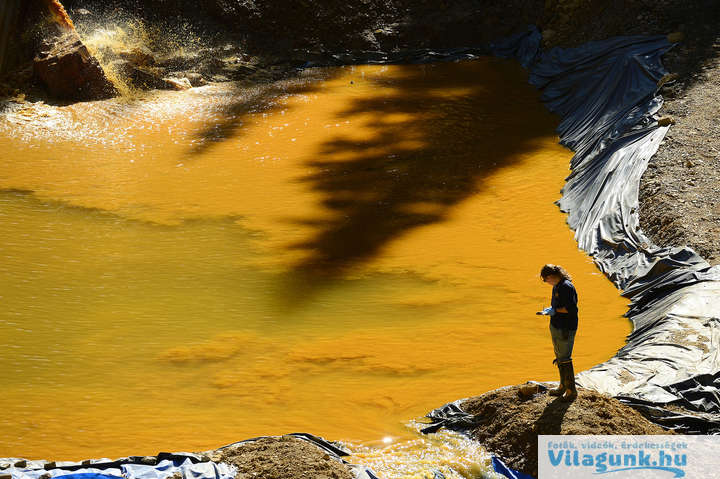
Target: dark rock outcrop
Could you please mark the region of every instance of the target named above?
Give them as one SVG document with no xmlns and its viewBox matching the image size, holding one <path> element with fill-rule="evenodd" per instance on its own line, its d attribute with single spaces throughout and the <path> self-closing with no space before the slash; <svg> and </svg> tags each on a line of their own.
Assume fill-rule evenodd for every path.
<svg viewBox="0 0 720 479">
<path fill-rule="evenodd" d="M 108 98 L 117 94 L 115 87 L 108 79 L 98 61 L 92 55 L 74 31 L 69 31 L 45 41 L 34 61 L 34 73 L 44 84 L 52 95 L 58 98 L 70 100 L 88 100 Z"/>
</svg>

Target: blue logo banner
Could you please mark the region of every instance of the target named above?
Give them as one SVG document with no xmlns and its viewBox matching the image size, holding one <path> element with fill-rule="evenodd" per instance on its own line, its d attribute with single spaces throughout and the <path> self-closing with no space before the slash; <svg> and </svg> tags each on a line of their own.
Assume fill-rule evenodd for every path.
<svg viewBox="0 0 720 479">
<path fill-rule="evenodd" d="M 720 436 L 642 435 L 595 436 L 591 435 L 540 435 L 538 439 L 538 479 L 588 478 L 603 479 L 629 479 L 634 478 L 653 479 L 690 478 L 720 478 Z"/>
</svg>

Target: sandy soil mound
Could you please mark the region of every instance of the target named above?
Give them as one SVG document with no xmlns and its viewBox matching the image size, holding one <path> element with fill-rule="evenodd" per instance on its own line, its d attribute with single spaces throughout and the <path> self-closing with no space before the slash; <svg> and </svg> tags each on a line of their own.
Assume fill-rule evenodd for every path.
<svg viewBox="0 0 720 479">
<path fill-rule="evenodd" d="M 245 479 L 254 478 L 259 479 L 268 478 L 301 479 L 307 478 L 324 479 L 352 479 L 353 476 L 347 466 L 332 457 L 324 451 L 306 441 L 289 436 L 263 438 L 256 441 L 244 443 L 237 446 L 221 450 L 214 454 L 213 460 L 225 462 L 234 465 L 239 469 L 235 479 Z"/>
<path fill-rule="evenodd" d="M 537 477 L 538 460 L 537 453 L 537 436 L 564 434 L 572 435 L 589 434 L 601 435 L 644 434 L 673 434 L 647 420 L 638 412 L 615 399 L 590 390 L 578 388 L 579 396 L 574 402 L 566 403 L 542 391 L 526 399 L 522 399 L 518 393 L 521 386 L 509 386 L 468 399 L 461 404 L 463 410 L 476 416 L 481 424 L 470 434 L 489 450 L 507 461 L 510 467 Z"/>
</svg>

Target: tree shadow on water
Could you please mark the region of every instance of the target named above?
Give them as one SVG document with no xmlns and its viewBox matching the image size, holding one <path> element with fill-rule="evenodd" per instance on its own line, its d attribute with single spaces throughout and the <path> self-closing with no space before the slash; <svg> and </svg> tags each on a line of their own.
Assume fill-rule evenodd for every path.
<svg viewBox="0 0 720 479">
<path fill-rule="evenodd" d="M 523 159 L 523 154 L 538 148 L 538 140 L 552 134 L 557 121 L 538 101 L 538 93 L 526 83 L 526 74 L 516 65 L 496 59 L 484 59 L 479 61 L 448 64 L 394 66 L 392 75 L 370 77 L 376 88 L 372 94 L 357 97 L 339 117 L 368 132 L 362 137 L 338 136 L 326 142 L 315 160 L 308 163 L 313 172 L 300 180 L 324 196 L 323 204 L 330 211 L 326 217 L 301 219 L 297 223 L 311 226 L 316 231 L 312 237 L 291 247 L 307 251 L 307 257 L 295 266 L 281 293 L 290 306 L 310 299 L 315 291 L 342 275 L 350 268 L 372 260 L 389 243 L 418 227 L 444 221 L 455 206 L 484 188 L 486 179 L 499 169 L 514 165 Z"/>
<path fill-rule="evenodd" d="M 291 95 L 304 95 L 313 93 L 326 81 L 338 74 L 340 69 L 313 68 L 287 75 L 281 79 L 273 79 L 269 77 L 262 81 L 256 81 L 252 84 L 237 82 L 224 94 L 228 96 L 228 101 L 224 102 L 220 108 L 216 119 L 207 123 L 204 128 L 196 133 L 194 144 L 189 153 L 194 156 L 201 155 L 216 144 L 242 135 L 244 125 L 250 120 L 253 115 L 278 109 L 287 110 L 291 107 L 282 103 L 282 99 Z"/>
</svg>

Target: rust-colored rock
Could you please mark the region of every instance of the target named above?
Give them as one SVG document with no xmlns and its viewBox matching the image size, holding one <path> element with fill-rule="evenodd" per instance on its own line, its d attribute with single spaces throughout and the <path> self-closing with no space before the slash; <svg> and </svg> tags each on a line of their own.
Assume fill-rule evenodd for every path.
<svg viewBox="0 0 720 479">
<path fill-rule="evenodd" d="M 59 0 L 45 0 L 46 5 L 50 14 L 55 22 L 61 27 L 69 31 L 75 30 L 74 24 L 68 15 L 64 7 Z"/>
<path fill-rule="evenodd" d="M 117 95 L 115 87 L 108 79 L 98 61 L 91 54 L 74 31 L 69 31 L 46 41 L 34 60 L 34 73 L 46 86 L 52 95 L 62 99 L 75 100 L 88 100 L 108 98 Z"/>
</svg>

